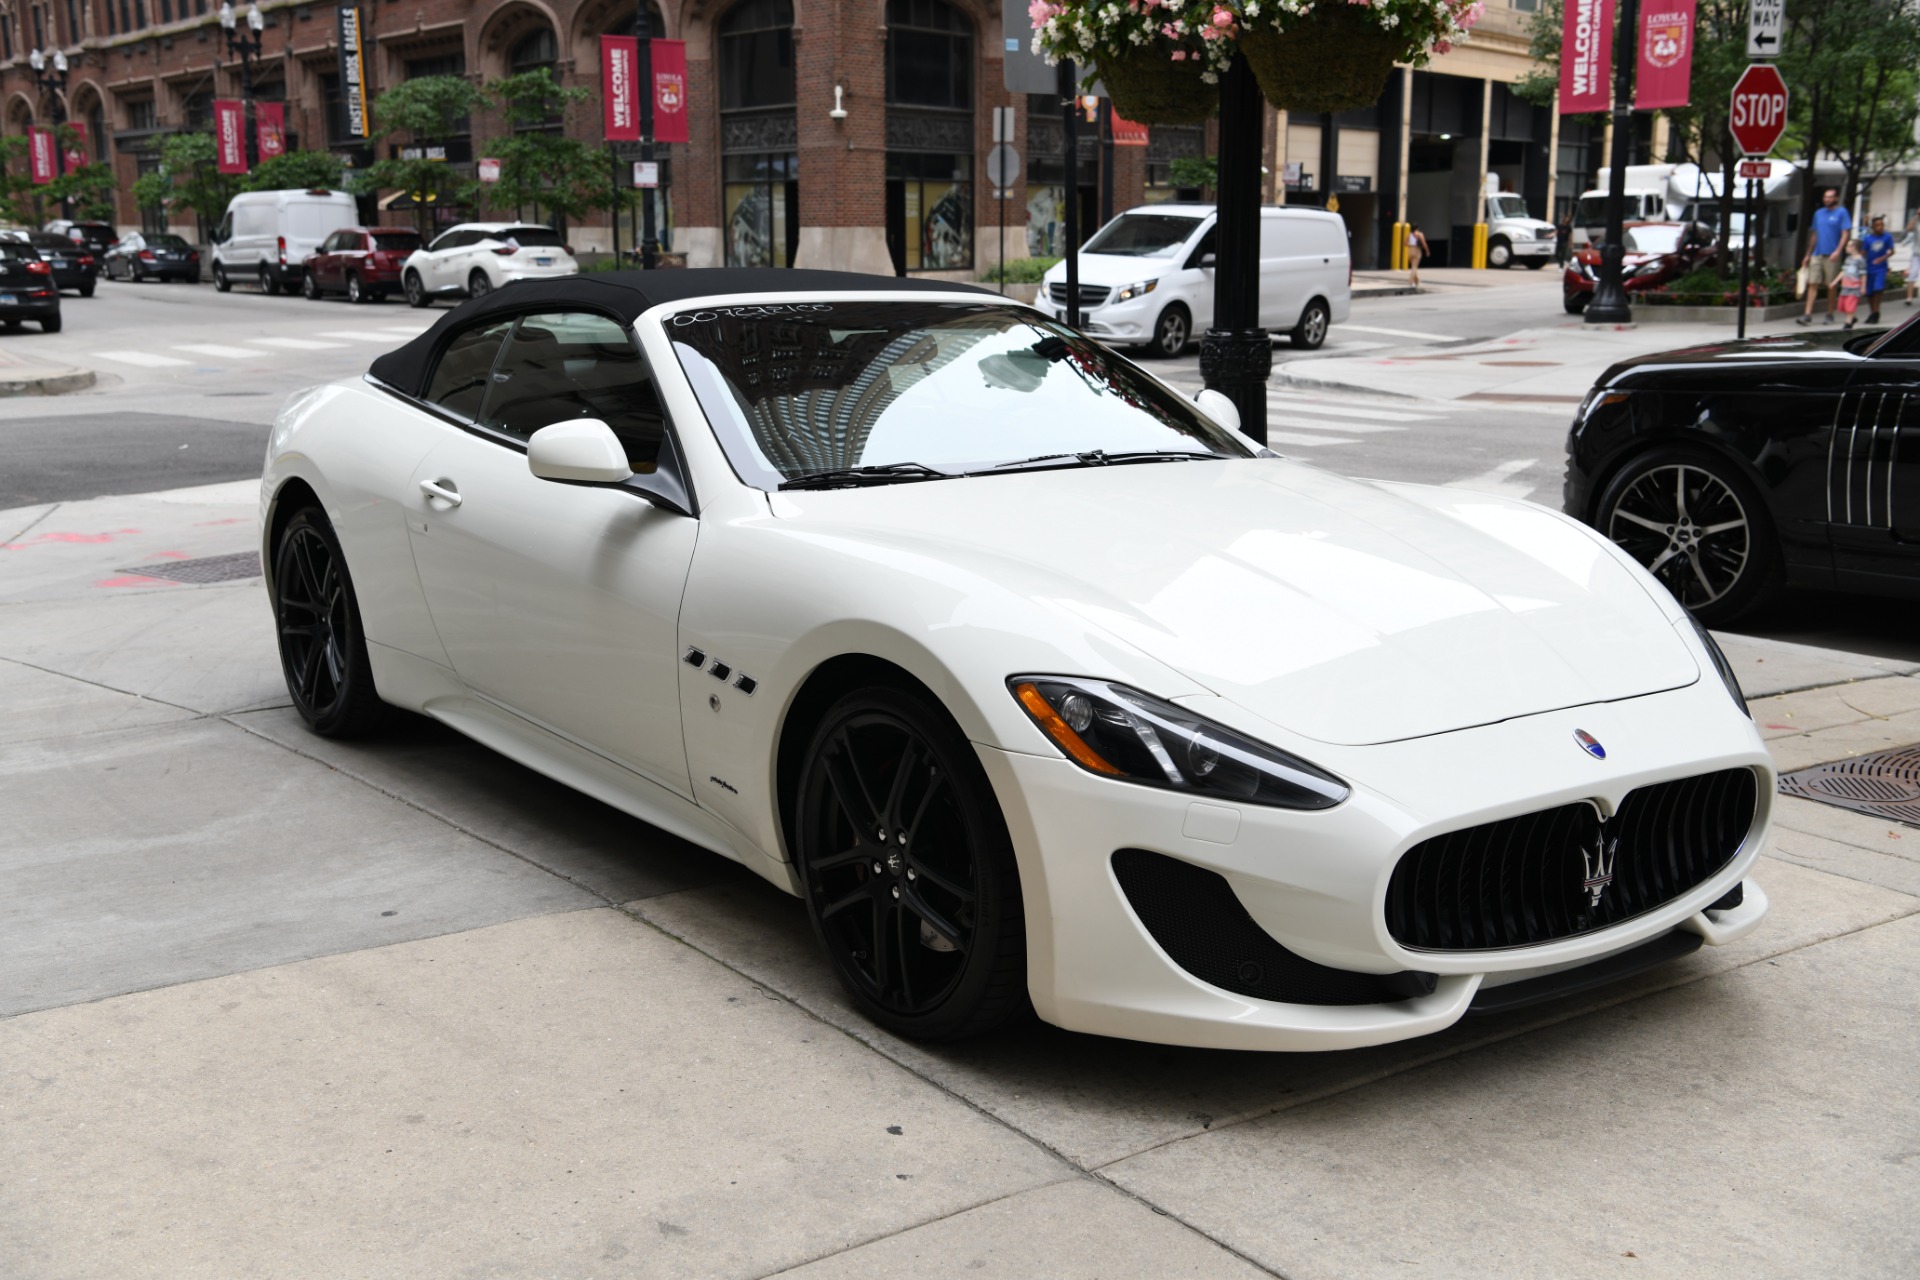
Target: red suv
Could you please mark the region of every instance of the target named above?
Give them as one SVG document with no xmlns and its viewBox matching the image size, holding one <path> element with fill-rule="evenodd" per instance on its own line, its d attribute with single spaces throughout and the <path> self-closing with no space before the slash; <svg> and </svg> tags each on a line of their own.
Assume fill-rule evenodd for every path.
<svg viewBox="0 0 1920 1280">
<path fill-rule="evenodd" d="M 401 264 L 422 245 L 419 232 L 407 227 L 354 227 L 335 230 L 303 264 L 303 293 L 309 300 L 318 300 L 328 291 L 342 292 L 354 303 L 381 300 L 389 290 L 399 290 Z"/>
</svg>

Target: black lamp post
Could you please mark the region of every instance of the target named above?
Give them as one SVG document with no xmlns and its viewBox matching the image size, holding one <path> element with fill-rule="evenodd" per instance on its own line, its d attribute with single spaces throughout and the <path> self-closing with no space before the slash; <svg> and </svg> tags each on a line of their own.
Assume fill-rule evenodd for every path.
<svg viewBox="0 0 1920 1280">
<path fill-rule="evenodd" d="M 57 130 L 66 121 L 65 98 L 70 66 L 63 51 L 55 50 L 50 59 L 38 48 L 30 52 L 28 61 L 41 94 L 50 98 L 52 116 L 56 133 L 56 154 L 64 157 L 64 147 L 59 143 Z M 71 218 L 71 201 L 62 197 L 62 218 Z M 65 167 L 63 157 L 59 167 Z"/>
<path fill-rule="evenodd" d="M 1590 324 L 1614 324 L 1631 322 L 1632 315 L 1623 281 L 1625 176 L 1633 125 L 1632 85 L 1635 63 L 1634 41 L 1637 30 L 1638 0 L 1624 0 L 1618 22 L 1615 44 L 1615 86 L 1611 118 L 1613 127 L 1605 221 L 1605 240 L 1601 248 L 1601 262 L 1594 293 L 1583 319 Z"/>
<path fill-rule="evenodd" d="M 638 0 L 636 22 L 637 48 L 636 69 L 639 82 L 640 132 L 640 155 L 643 163 L 652 164 L 656 156 L 654 140 L 654 108 L 655 88 L 651 60 L 652 21 L 646 0 Z M 658 260 L 658 244 L 654 202 L 657 187 L 641 191 L 641 234 L 640 253 L 642 270 L 655 270 Z"/>
<path fill-rule="evenodd" d="M 1260 212 L 1258 178 L 1263 124 L 1263 101 L 1260 88 L 1243 55 L 1237 53 L 1221 78 L 1215 242 L 1215 305 L 1213 323 L 1200 342 L 1200 367 L 1205 385 L 1226 395 L 1236 405 L 1243 433 L 1264 445 L 1267 439 L 1266 384 L 1272 369 L 1271 335 L 1258 325 Z"/>
<path fill-rule="evenodd" d="M 230 0 L 223 0 L 218 17 L 225 36 L 226 48 L 229 56 L 237 56 L 241 64 L 241 82 L 246 153 L 249 171 L 258 164 L 257 139 L 253 121 L 255 113 L 252 68 L 262 52 L 264 21 L 257 4 L 250 4 L 244 21 L 249 35 L 240 36 L 238 19 Z"/>
</svg>

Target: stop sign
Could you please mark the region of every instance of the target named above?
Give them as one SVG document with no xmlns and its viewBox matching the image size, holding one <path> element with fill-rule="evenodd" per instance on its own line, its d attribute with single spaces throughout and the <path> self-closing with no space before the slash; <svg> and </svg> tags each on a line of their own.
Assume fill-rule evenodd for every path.
<svg viewBox="0 0 1920 1280">
<path fill-rule="evenodd" d="M 1782 136 L 1787 122 L 1788 88 L 1773 64 L 1751 64 L 1736 84 L 1731 94 L 1730 131 L 1744 155 L 1763 156 L 1770 152 Z"/>
</svg>

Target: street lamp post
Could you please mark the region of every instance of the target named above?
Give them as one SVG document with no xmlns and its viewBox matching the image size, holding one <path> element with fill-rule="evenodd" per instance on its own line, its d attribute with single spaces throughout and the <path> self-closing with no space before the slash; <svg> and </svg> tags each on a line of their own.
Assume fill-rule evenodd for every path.
<svg viewBox="0 0 1920 1280">
<path fill-rule="evenodd" d="M 1608 192 L 1605 208 L 1605 240 L 1600 250 L 1601 262 L 1593 296 L 1583 317 L 1588 324 L 1618 324 L 1631 322 L 1632 315 L 1623 280 L 1624 242 L 1625 171 L 1629 159 L 1633 119 L 1632 95 L 1639 0 L 1624 0 L 1616 31 L 1615 52 L 1615 86 L 1611 117 L 1613 126 Z"/>
<path fill-rule="evenodd" d="M 249 171 L 258 165 L 257 132 L 253 123 L 255 112 L 252 69 L 262 50 L 264 21 L 257 4 L 250 4 L 245 19 L 248 35 L 240 36 L 237 16 L 230 0 L 223 0 L 218 17 L 223 30 L 228 54 L 239 58 L 241 65 L 241 83 L 246 153 Z"/>
<path fill-rule="evenodd" d="M 1267 439 L 1266 386 L 1272 367 L 1271 337 L 1259 324 L 1260 203 L 1258 186 L 1263 122 L 1262 92 L 1243 55 L 1236 53 L 1222 78 L 1216 186 L 1218 211 L 1215 234 L 1215 303 L 1213 323 L 1200 342 L 1200 369 L 1206 387 L 1222 392 L 1236 405 L 1243 433 L 1264 445 Z"/>
<path fill-rule="evenodd" d="M 56 154 L 63 155 L 64 149 L 58 139 L 58 129 L 66 120 L 65 97 L 70 65 L 63 51 L 55 50 L 50 59 L 38 48 L 31 51 L 28 61 L 41 94 L 50 98 L 52 116 L 56 133 Z M 70 198 L 62 196 L 62 217 L 70 219 L 72 215 Z"/>
<path fill-rule="evenodd" d="M 654 109 L 655 89 L 651 59 L 652 22 L 647 0 L 638 0 L 636 22 L 637 48 L 636 67 L 639 83 L 640 129 L 640 156 L 643 163 L 651 164 L 656 158 L 654 139 Z M 640 253 L 642 270 L 654 270 L 658 262 L 658 244 L 654 200 L 657 188 L 641 190 L 641 232 Z M 613 216 L 618 217 L 617 208 Z"/>
</svg>

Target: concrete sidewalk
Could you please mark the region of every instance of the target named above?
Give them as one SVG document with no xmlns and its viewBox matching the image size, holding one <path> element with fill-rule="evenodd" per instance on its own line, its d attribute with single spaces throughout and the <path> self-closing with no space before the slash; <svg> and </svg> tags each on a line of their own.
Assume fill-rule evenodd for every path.
<svg viewBox="0 0 1920 1280">
<path fill-rule="evenodd" d="M 0 348 L 0 397 L 31 395 L 57 395 L 92 387 L 97 381 L 96 374 L 91 370 L 37 358 L 16 351 Z M 18 335 L 13 335 L 7 340 L 16 342 Z"/>
<path fill-rule="evenodd" d="M 1920 962 L 1920 830 L 1791 799 L 1758 872 L 1775 910 L 1759 933 L 1601 991 L 1376 1050 L 1291 1056 L 1193 1051 L 1104 1040 L 1033 1025 L 979 1043 L 932 1047 L 892 1040 L 855 1016 L 817 955 L 801 905 L 734 867 L 419 720 L 369 744 L 328 743 L 307 734 L 286 704 L 259 577 L 190 585 L 154 575 L 256 547 L 251 484 L 0 511 L 0 951 L 0 1277 L 286 1276 L 1329 1277 L 1911 1277 L 1920 1261 L 1920 1105 L 1912 1085 L 1920 1032 L 1910 1014 Z M 1916 665 L 1728 636 L 1725 643 L 1784 768 L 1920 739 Z"/>
</svg>

